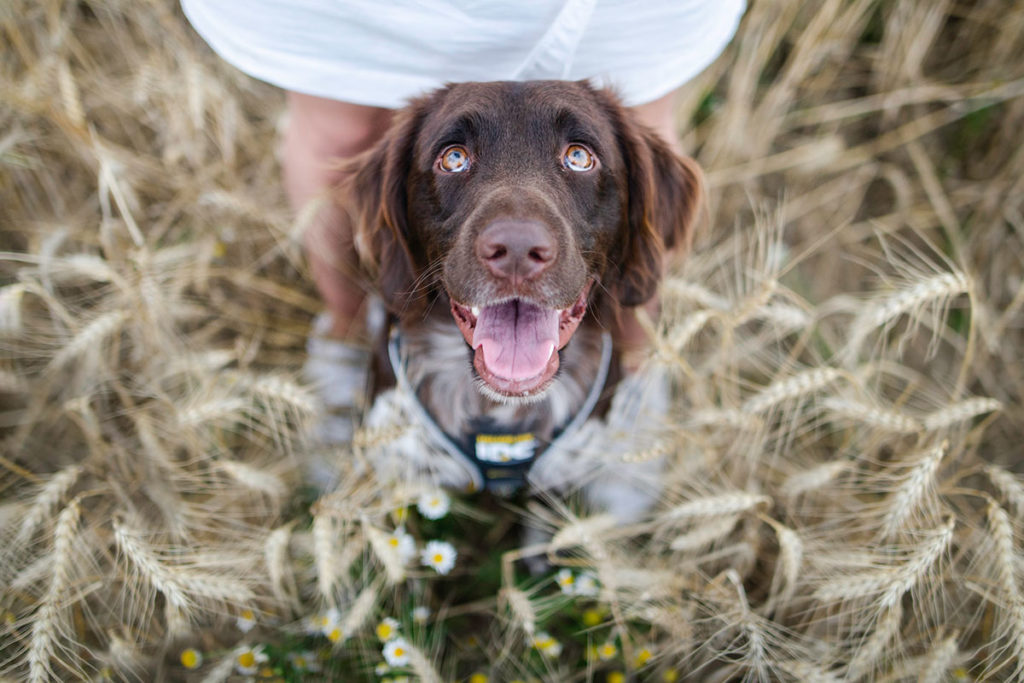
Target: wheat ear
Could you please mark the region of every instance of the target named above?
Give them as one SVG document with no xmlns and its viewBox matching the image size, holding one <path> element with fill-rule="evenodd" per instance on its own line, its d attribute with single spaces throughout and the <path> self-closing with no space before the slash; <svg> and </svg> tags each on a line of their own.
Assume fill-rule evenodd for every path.
<svg viewBox="0 0 1024 683">
<path fill-rule="evenodd" d="M 441 683 L 441 677 L 434 667 L 430 660 L 420 648 L 407 641 L 405 649 L 409 660 L 409 665 L 419 680 L 425 683 Z"/>
<path fill-rule="evenodd" d="M 999 489 L 1003 496 L 1013 507 L 1018 517 L 1024 514 L 1024 485 L 1017 476 L 1001 468 L 993 466 L 987 466 L 985 470 L 991 480 Z"/>
<path fill-rule="evenodd" d="M 1017 661 L 1014 677 L 1024 671 L 1024 597 L 1019 586 L 1018 571 L 1020 555 L 1014 546 L 1012 526 L 1007 512 L 994 501 L 989 501 L 987 509 L 988 528 L 995 547 L 995 557 L 991 559 L 996 581 L 1003 594 L 1000 609 L 1004 622 L 1002 627 L 1007 632 L 1011 650 Z"/>
<path fill-rule="evenodd" d="M 120 330 L 123 325 L 130 317 L 128 312 L 124 310 L 115 310 L 99 315 L 81 329 L 50 361 L 47 370 L 52 374 L 83 354 L 95 351 L 104 347 L 104 340 Z"/>
<path fill-rule="evenodd" d="M 27 656 L 29 667 L 29 680 L 33 683 L 50 680 L 57 678 L 51 667 L 51 661 L 55 656 L 59 640 L 66 629 L 66 615 L 65 592 L 69 588 L 71 574 L 75 561 L 73 545 L 80 517 L 80 509 L 77 499 L 71 501 L 59 514 L 54 534 L 50 584 L 33 621 Z"/>
<path fill-rule="evenodd" d="M 717 517 L 734 515 L 770 505 L 772 501 L 771 497 L 743 492 L 735 492 L 695 499 L 668 509 L 661 518 L 675 520 L 699 517 Z"/>
<path fill-rule="evenodd" d="M 925 452 L 909 471 L 903 482 L 892 496 L 889 509 L 883 519 L 881 532 L 882 538 L 891 538 L 904 528 L 906 520 L 922 505 L 928 494 L 934 491 L 935 476 L 948 447 L 948 441 Z"/>
<path fill-rule="evenodd" d="M 334 604 L 334 587 L 337 581 L 337 566 L 335 548 L 338 538 L 332 518 L 323 514 L 316 514 L 313 519 L 312 528 L 313 554 L 317 573 L 318 589 L 321 598 L 329 604 Z"/>
<path fill-rule="evenodd" d="M 953 666 L 960 653 L 958 645 L 958 637 L 955 633 L 940 641 L 933 647 L 925 658 L 926 666 L 919 676 L 918 683 L 942 683 L 947 680 L 947 673 Z"/>
<path fill-rule="evenodd" d="M 920 421 L 894 410 L 888 410 L 865 404 L 842 397 L 829 397 L 823 400 L 823 406 L 835 415 L 857 421 L 885 431 L 902 434 L 920 432 L 923 427 Z"/>
<path fill-rule="evenodd" d="M 772 384 L 757 394 L 748 399 L 741 407 L 744 412 L 751 413 L 759 413 L 788 400 L 794 399 L 817 391 L 832 383 L 843 375 L 842 371 L 834 368 L 821 367 L 810 369 Z"/>
<path fill-rule="evenodd" d="M 509 607 L 518 625 L 529 637 L 535 633 L 537 620 L 536 613 L 530 600 L 525 592 L 517 588 L 508 586 L 502 589 L 502 596 Z"/>
<path fill-rule="evenodd" d="M 41 523 L 75 483 L 83 470 L 82 466 L 72 465 L 54 474 L 41 486 L 24 516 L 14 541 L 17 546 L 28 541 Z"/>
<path fill-rule="evenodd" d="M 953 404 L 930 414 L 925 418 L 924 423 L 925 428 L 932 431 L 945 428 L 972 418 L 978 415 L 1001 410 L 1002 406 L 1001 402 L 992 398 L 978 397 Z"/>
</svg>

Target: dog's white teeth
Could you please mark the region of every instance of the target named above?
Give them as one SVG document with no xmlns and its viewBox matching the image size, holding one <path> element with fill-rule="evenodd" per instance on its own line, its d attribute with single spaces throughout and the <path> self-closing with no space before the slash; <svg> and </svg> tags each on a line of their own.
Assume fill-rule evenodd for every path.
<svg viewBox="0 0 1024 683">
<path fill-rule="evenodd" d="M 474 316 L 479 316 L 481 308 L 475 306 L 470 308 L 471 312 Z"/>
</svg>

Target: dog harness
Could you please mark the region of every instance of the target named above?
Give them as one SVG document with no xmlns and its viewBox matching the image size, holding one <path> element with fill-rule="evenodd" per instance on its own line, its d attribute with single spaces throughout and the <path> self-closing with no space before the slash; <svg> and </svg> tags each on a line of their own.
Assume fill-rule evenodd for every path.
<svg viewBox="0 0 1024 683">
<path fill-rule="evenodd" d="M 459 439 L 445 432 L 420 401 L 415 390 L 410 384 L 401 355 L 402 338 L 397 329 L 393 329 L 388 344 L 389 360 L 400 389 L 410 397 L 409 407 L 411 416 L 417 421 L 436 446 L 467 467 L 472 476 L 471 491 L 486 489 L 503 496 L 510 495 L 525 485 L 530 469 L 542 458 L 555 452 L 566 443 L 579 431 L 593 412 L 607 381 L 612 355 L 612 342 L 610 334 L 603 332 L 600 364 L 592 385 L 579 411 L 562 428 L 555 431 L 555 436 L 545 448 L 539 449 L 537 440 L 532 433 L 505 428 L 492 422 L 480 423 L 479 429 Z"/>
</svg>

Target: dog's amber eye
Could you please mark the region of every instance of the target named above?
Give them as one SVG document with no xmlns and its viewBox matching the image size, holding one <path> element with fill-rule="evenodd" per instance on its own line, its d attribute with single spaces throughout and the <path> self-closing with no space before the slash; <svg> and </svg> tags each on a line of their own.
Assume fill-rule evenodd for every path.
<svg viewBox="0 0 1024 683">
<path fill-rule="evenodd" d="M 441 170 L 451 173 L 458 173 L 468 170 L 469 166 L 469 158 L 468 151 L 462 146 L 454 145 L 446 148 L 441 154 L 438 160 L 438 164 Z"/>
<path fill-rule="evenodd" d="M 570 144 L 565 151 L 563 158 L 564 165 L 571 170 L 580 172 L 590 170 L 595 165 L 595 157 L 589 149 L 580 144 Z"/>
</svg>

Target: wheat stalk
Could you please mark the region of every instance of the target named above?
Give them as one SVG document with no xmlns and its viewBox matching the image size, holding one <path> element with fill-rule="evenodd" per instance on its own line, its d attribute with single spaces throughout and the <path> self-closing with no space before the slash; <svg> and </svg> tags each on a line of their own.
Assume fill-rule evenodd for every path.
<svg viewBox="0 0 1024 683">
<path fill-rule="evenodd" d="M 44 483 L 40 487 L 32 502 L 23 516 L 22 522 L 14 541 L 15 545 L 20 545 L 28 541 L 41 523 L 51 512 L 55 505 L 65 496 L 81 475 L 83 468 L 78 465 L 72 465 L 54 474 Z"/>
<path fill-rule="evenodd" d="M 58 678 L 51 664 L 59 649 L 71 654 L 74 650 L 71 645 L 58 642 L 66 638 L 68 629 L 65 599 L 65 593 L 70 588 L 72 572 L 75 568 L 76 556 L 73 546 L 80 518 L 78 499 L 71 501 L 59 514 L 54 533 L 54 544 L 51 563 L 50 583 L 32 622 L 31 636 L 26 657 L 29 669 L 29 680 L 34 683 Z M 61 662 L 70 669 L 77 670 L 70 662 Z"/>
<path fill-rule="evenodd" d="M 949 444 L 945 440 L 942 444 L 924 452 L 911 468 L 901 484 L 891 496 L 888 511 L 883 518 L 880 534 L 882 538 L 892 538 L 904 529 L 907 519 L 925 505 L 926 499 L 934 495 L 935 477 Z"/>
<path fill-rule="evenodd" d="M 614 516 L 609 514 L 601 514 L 583 518 L 570 518 L 569 522 L 555 533 L 548 544 L 551 552 L 577 546 L 583 546 L 589 550 L 600 539 L 616 526 L 618 522 Z"/>
<path fill-rule="evenodd" d="M 313 554 L 317 573 L 318 589 L 321 599 L 330 604 L 334 602 L 334 587 L 337 581 L 338 572 L 335 548 L 338 538 L 333 519 L 325 514 L 316 514 L 313 518 L 312 528 Z"/>
<path fill-rule="evenodd" d="M 849 469 L 850 461 L 843 459 L 823 463 L 806 470 L 798 472 L 790 476 L 783 482 L 781 490 L 789 498 L 794 498 L 806 492 L 820 490 L 829 484 L 842 473 Z"/>
<path fill-rule="evenodd" d="M 930 414 L 924 420 L 924 427 L 930 431 L 935 431 L 949 427 L 957 423 L 965 421 L 982 414 L 1002 410 L 1002 402 L 991 398 L 977 397 L 953 404 Z"/>
<path fill-rule="evenodd" d="M 734 528 L 739 518 L 737 515 L 725 515 L 718 518 L 704 520 L 695 528 L 687 533 L 675 537 L 669 544 L 669 548 L 674 551 L 684 552 L 701 550 L 715 541 L 727 536 Z"/>
<path fill-rule="evenodd" d="M 287 487 L 279 476 L 248 464 L 231 460 L 222 459 L 217 461 L 217 466 L 245 488 L 263 493 L 275 501 L 283 499 L 287 493 Z"/>
<path fill-rule="evenodd" d="M 72 338 L 66 344 L 51 360 L 47 369 L 49 373 L 54 373 L 82 355 L 94 353 L 103 348 L 105 340 L 120 330 L 130 316 L 126 310 L 114 310 L 97 316 L 87 324 Z"/>
<path fill-rule="evenodd" d="M 290 524 L 273 530 L 268 534 L 264 543 L 264 561 L 267 569 L 270 586 L 276 600 L 281 604 L 298 608 L 298 594 L 295 578 L 289 562 L 289 545 L 291 538 L 292 530 Z"/>
<path fill-rule="evenodd" d="M 1024 514 L 1024 485 L 1017 476 L 1001 468 L 993 466 L 986 466 L 985 470 L 991 480 L 999 489 L 1004 497 L 1013 507 L 1018 517 Z"/>
<path fill-rule="evenodd" d="M 970 282 L 964 274 L 959 272 L 947 272 L 934 275 L 917 282 L 906 289 L 894 293 L 858 314 L 851 326 L 851 336 L 846 352 L 850 358 L 857 353 L 868 335 L 877 328 L 891 325 L 904 314 L 911 316 L 915 327 L 923 315 L 923 309 L 930 304 L 937 311 L 945 308 L 953 297 L 970 291 Z"/>
<path fill-rule="evenodd" d="M 922 430 L 923 426 L 920 421 L 897 411 L 880 408 L 855 401 L 842 397 L 826 397 L 822 403 L 825 408 L 836 415 L 861 422 L 884 431 L 901 434 L 916 433 Z"/>
<path fill-rule="evenodd" d="M 404 580 L 406 573 L 406 568 L 396 548 L 389 545 L 386 534 L 376 528 L 371 524 L 364 522 L 363 527 L 366 536 L 375 555 L 384 566 L 389 583 L 396 584 Z"/>
<path fill-rule="evenodd" d="M 947 680 L 947 674 L 961 654 L 958 645 L 958 636 L 954 633 L 935 644 L 925 658 L 925 666 L 918 678 L 918 683 L 942 683 Z"/>
<path fill-rule="evenodd" d="M 1020 554 L 1014 546 L 1012 526 L 1007 512 L 994 501 L 989 501 L 986 513 L 988 530 L 994 546 L 994 557 L 984 559 L 985 563 L 990 563 L 997 584 L 1002 593 L 1002 600 L 997 605 L 1002 618 L 998 628 L 1017 662 L 1013 676 L 1019 675 L 1024 668 L 1024 596 L 1021 591 L 1019 580 L 1019 562 Z"/>
<path fill-rule="evenodd" d="M 864 674 L 884 667 L 886 660 L 885 655 L 887 651 L 891 649 L 890 643 L 898 636 L 903 616 L 903 609 L 901 604 L 897 602 L 888 608 L 878 620 L 874 629 L 864 642 L 857 647 L 856 652 L 848 668 L 848 675 L 851 680 L 857 680 L 862 678 Z"/>
<path fill-rule="evenodd" d="M 804 545 L 803 541 L 797 532 L 770 518 L 765 518 L 776 534 L 780 550 L 769 593 L 777 600 L 778 604 L 789 604 L 794 594 L 798 584 L 803 563 L 804 551 Z"/>
<path fill-rule="evenodd" d="M 501 593 L 502 597 L 509 607 L 516 620 L 517 624 L 527 636 L 532 636 L 536 630 L 537 616 L 532 604 L 526 593 L 512 586 L 507 586 L 502 589 Z"/>
<path fill-rule="evenodd" d="M 379 584 L 375 581 L 362 590 L 349 607 L 344 619 L 341 624 L 342 633 L 346 638 L 362 629 L 371 615 L 379 599 Z"/>
<path fill-rule="evenodd" d="M 420 649 L 410 642 L 406 641 L 406 645 L 405 649 L 409 660 L 409 665 L 415 675 L 421 681 L 425 683 L 441 683 L 442 679 L 440 675 L 436 670 L 433 665 L 430 658 Z"/>
<path fill-rule="evenodd" d="M 741 492 L 734 492 L 695 499 L 669 508 L 661 515 L 661 519 L 676 520 L 698 517 L 715 517 L 735 515 L 770 505 L 773 499 L 764 495 Z"/>
<path fill-rule="evenodd" d="M 826 367 L 810 369 L 772 384 L 743 403 L 741 410 L 748 413 L 760 413 L 785 401 L 795 399 L 819 390 L 840 378 L 843 374 L 840 370 Z"/>
<path fill-rule="evenodd" d="M 17 335 L 23 331 L 22 308 L 22 301 L 26 288 L 24 284 L 19 283 L 0 287 L 0 337 Z"/>
</svg>

